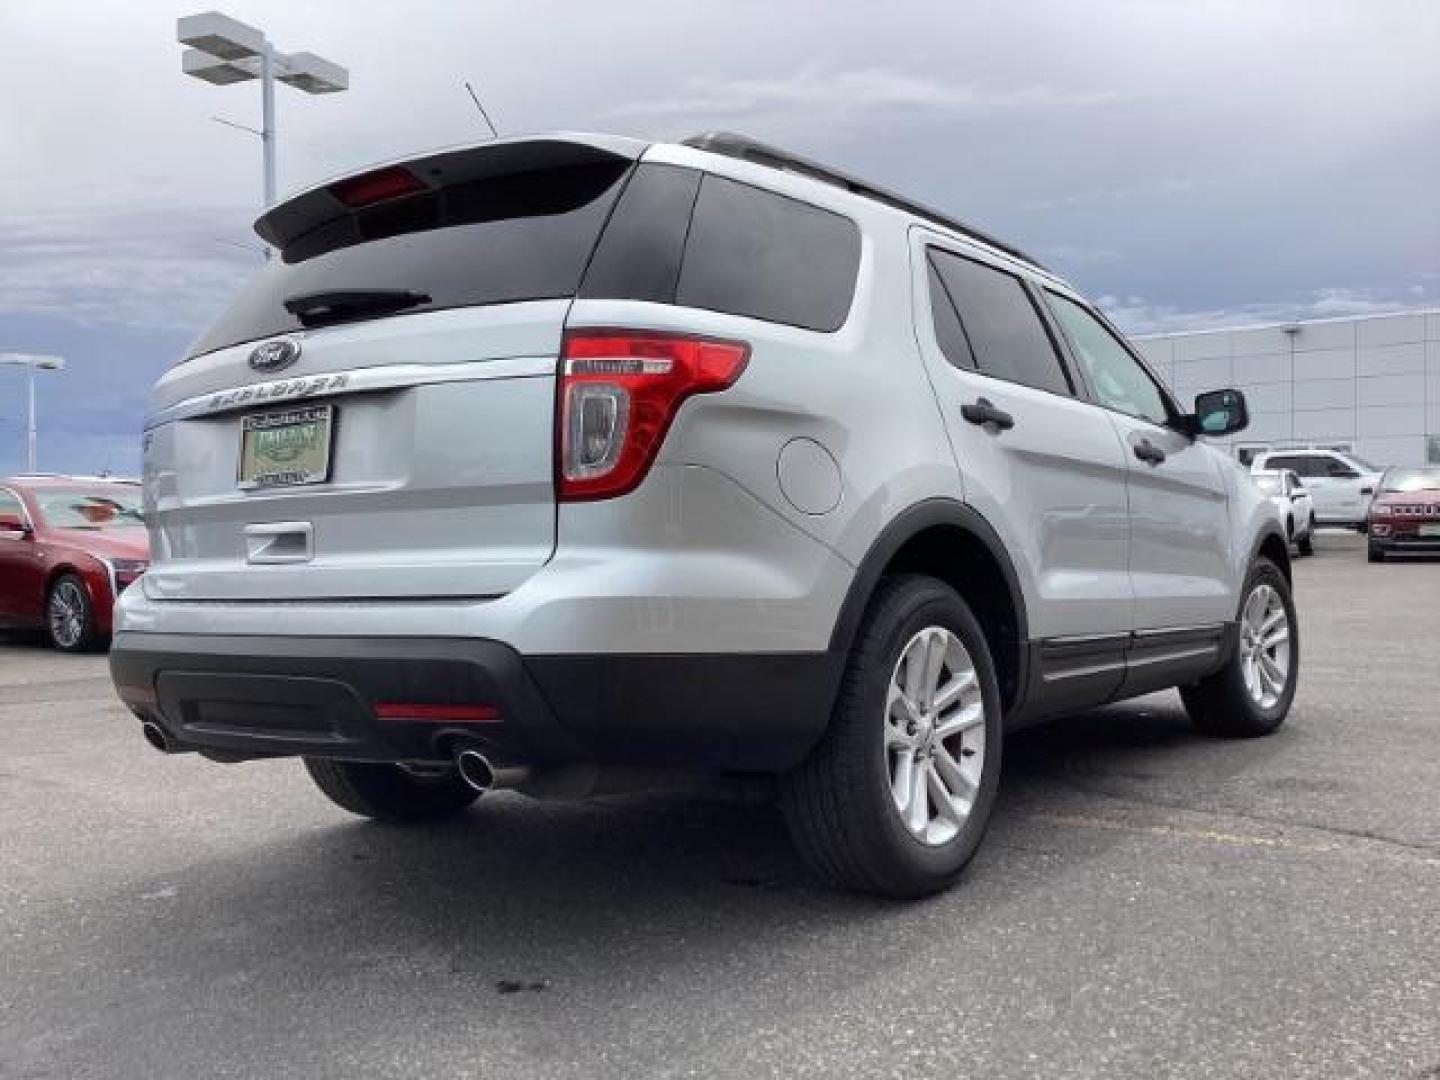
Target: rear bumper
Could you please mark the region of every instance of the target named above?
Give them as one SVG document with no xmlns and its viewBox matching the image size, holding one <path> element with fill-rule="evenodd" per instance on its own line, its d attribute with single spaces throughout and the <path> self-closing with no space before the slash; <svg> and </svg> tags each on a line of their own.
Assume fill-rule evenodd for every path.
<svg viewBox="0 0 1440 1080">
<path fill-rule="evenodd" d="M 458 638 L 391 638 L 183 635 L 120 632 L 109 657 L 117 692 L 136 716 L 161 724 L 174 747 L 240 757 L 300 755 L 374 761 L 443 761 L 465 746 L 479 747 L 498 762 L 542 765 L 578 761 L 676 765 L 720 770 L 781 771 L 799 762 L 825 729 L 839 677 L 840 660 L 828 653 L 524 656 L 501 642 Z"/>
</svg>

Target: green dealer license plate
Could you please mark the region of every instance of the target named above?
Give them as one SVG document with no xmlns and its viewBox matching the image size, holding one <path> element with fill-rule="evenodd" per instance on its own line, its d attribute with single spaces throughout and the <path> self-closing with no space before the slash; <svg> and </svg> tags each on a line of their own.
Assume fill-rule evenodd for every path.
<svg viewBox="0 0 1440 1080">
<path fill-rule="evenodd" d="M 245 416 L 242 420 L 238 486 L 248 489 L 323 483 L 329 478 L 334 411 L 329 404 Z"/>
</svg>

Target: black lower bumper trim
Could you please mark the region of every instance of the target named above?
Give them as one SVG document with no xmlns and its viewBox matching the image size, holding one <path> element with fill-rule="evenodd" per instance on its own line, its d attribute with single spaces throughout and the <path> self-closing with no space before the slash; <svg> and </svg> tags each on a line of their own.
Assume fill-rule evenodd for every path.
<svg viewBox="0 0 1440 1080">
<path fill-rule="evenodd" d="M 828 653 L 792 654 L 564 656 L 524 657 L 499 641 L 445 638 L 328 638 L 273 636 L 194 636 L 127 632 L 116 636 L 109 660 L 117 690 L 134 712 L 161 725 L 173 746 L 228 756 L 301 755 L 377 761 L 435 760 L 475 744 L 499 762 L 537 764 L 583 761 L 679 765 L 732 770 L 779 771 L 799 762 L 825 729 L 838 680 L 840 663 Z"/>
</svg>

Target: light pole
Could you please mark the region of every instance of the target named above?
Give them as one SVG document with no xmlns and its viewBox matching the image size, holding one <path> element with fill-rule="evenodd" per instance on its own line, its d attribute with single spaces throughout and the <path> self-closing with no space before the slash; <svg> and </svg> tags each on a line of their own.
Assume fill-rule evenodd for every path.
<svg viewBox="0 0 1440 1080">
<path fill-rule="evenodd" d="M 262 31 L 214 11 L 180 18 L 177 22 L 177 41 L 187 47 L 182 56 L 182 73 L 219 86 L 260 79 L 262 94 L 262 126 L 260 131 L 227 121 L 220 122 L 259 135 L 263 143 L 264 206 L 274 205 L 276 192 L 274 84 L 277 80 L 309 94 L 336 93 L 348 88 L 348 70 L 311 52 L 288 54 L 277 51 Z"/>
<path fill-rule="evenodd" d="M 35 371 L 40 370 L 61 370 L 64 366 L 64 360 L 58 357 L 15 353 L 0 353 L 0 365 L 21 366 L 28 368 L 27 468 L 27 472 L 34 473 L 36 469 L 36 441 Z"/>
</svg>

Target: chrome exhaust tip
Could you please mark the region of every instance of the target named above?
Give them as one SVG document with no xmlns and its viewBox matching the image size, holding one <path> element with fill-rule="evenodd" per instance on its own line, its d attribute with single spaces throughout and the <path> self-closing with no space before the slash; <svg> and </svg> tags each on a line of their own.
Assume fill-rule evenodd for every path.
<svg viewBox="0 0 1440 1080">
<path fill-rule="evenodd" d="M 460 751 L 455 758 L 455 766 L 462 779 L 473 789 L 482 793 L 495 790 L 506 790 L 524 787 L 534 777 L 534 770 L 527 766 L 503 767 L 493 765 L 487 757 L 478 750 L 471 748 Z"/>
<path fill-rule="evenodd" d="M 142 734 L 145 740 L 151 747 L 160 752 L 165 753 L 171 752 L 170 741 L 163 729 L 156 723 L 152 721 L 144 721 L 141 726 Z"/>
<path fill-rule="evenodd" d="M 495 770 L 487 758 L 477 750 L 469 749 L 461 751 L 456 757 L 455 764 L 462 779 L 475 790 L 482 793 L 492 790 L 495 786 L 496 777 Z"/>
</svg>

